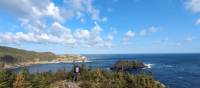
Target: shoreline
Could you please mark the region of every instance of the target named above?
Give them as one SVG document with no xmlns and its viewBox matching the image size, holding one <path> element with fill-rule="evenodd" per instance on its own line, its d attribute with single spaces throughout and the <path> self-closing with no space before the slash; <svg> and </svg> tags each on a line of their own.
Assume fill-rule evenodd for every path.
<svg viewBox="0 0 200 88">
<path fill-rule="evenodd" d="M 91 63 L 93 61 L 87 60 L 82 61 L 84 60 L 75 60 L 73 61 L 45 61 L 31 62 L 24 62 L 16 64 L 5 64 L 4 69 L 14 69 L 18 68 L 31 66 L 34 65 L 48 64 L 55 64 L 64 63 L 68 64 L 73 63 L 83 63 L 81 62 L 86 63 L 84 62 L 89 63 Z"/>
</svg>

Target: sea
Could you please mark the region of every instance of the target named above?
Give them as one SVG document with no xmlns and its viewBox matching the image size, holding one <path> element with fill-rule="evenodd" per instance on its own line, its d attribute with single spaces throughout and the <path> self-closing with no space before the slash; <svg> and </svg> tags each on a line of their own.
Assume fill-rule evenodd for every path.
<svg viewBox="0 0 200 88">
<path fill-rule="evenodd" d="M 86 54 L 88 55 L 84 55 L 89 59 L 89 61 L 84 63 L 88 64 L 86 65 L 92 68 L 109 69 L 116 61 L 121 60 L 136 60 L 144 62 L 149 68 L 152 72 L 154 77 L 154 79 L 158 80 L 170 88 L 200 88 L 200 54 Z M 46 64 L 34 65 L 27 67 L 28 69 L 31 73 L 52 71 L 57 71 L 60 69 L 64 69 L 64 68 L 69 71 L 70 71 L 73 66 L 73 64 L 71 63 L 56 63 L 52 64 Z M 21 70 L 21 68 L 17 68 L 17 71 Z"/>
</svg>

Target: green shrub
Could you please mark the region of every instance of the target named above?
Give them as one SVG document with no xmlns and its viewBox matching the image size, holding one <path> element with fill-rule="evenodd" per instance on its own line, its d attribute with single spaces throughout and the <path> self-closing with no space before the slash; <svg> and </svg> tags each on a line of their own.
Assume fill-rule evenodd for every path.
<svg viewBox="0 0 200 88">
<path fill-rule="evenodd" d="M 81 68 L 81 72 L 78 78 L 79 78 L 78 83 L 81 88 L 164 88 L 161 84 L 155 81 L 152 75 L 146 75 L 142 73 L 140 74 L 132 74 L 125 72 L 115 72 L 107 70 L 103 70 L 99 69 L 91 70 L 85 68 Z M 56 72 L 50 72 L 52 71 L 46 72 L 32 74 L 31 75 L 27 69 L 25 69 L 18 73 L 7 71 L 4 70 L 0 71 L 0 88 L 50 88 L 52 83 L 65 80 L 68 81 L 72 81 L 72 72 L 66 72 L 65 69 L 60 70 Z"/>
</svg>

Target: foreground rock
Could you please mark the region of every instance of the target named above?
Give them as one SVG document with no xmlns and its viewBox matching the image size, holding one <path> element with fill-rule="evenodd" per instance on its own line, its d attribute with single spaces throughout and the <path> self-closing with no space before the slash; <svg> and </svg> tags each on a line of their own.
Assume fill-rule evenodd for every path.
<svg viewBox="0 0 200 88">
<path fill-rule="evenodd" d="M 79 83 L 71 82 L 69 82 L 65 80 L 63 81 L 58 81 L 52 84 L 51 87 L 56 88 L 80 88 L 79 85 Z"/>
</svg>

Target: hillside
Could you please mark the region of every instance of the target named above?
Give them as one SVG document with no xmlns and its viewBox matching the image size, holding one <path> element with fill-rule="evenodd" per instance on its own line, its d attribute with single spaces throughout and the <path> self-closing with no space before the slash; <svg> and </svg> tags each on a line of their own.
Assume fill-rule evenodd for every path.
<svg viewBox="0 0 200 88">
<path fill-rule="evenodd" d="M 8 47 L 0 46 L 0 52 L 1 62 L 12 63 L 21 62 L 30 61 L 34 61 L 36 60 L 41 61 L 45 61 L 43 60 L 47 61 L 55 59 L 57 56 L 54 54 L 50 52 L 37 52 L 24 50 L 20 49 L 12 48 Z"/>
</svg>

